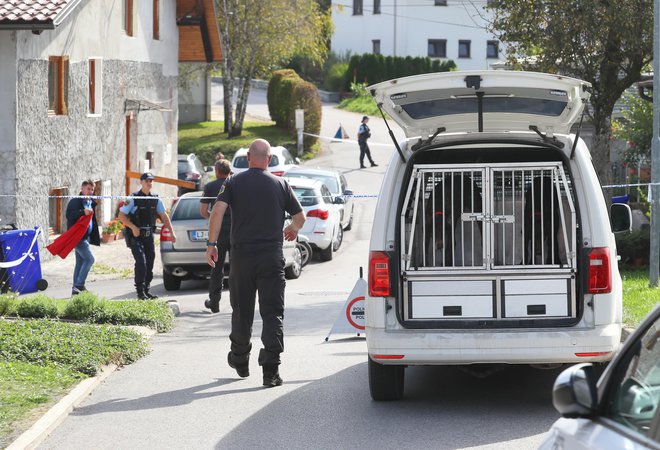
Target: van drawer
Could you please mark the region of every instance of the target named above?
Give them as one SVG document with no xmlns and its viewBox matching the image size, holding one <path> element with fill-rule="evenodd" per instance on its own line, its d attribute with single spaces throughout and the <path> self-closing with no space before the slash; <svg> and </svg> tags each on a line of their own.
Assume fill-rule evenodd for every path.
<svg viewBox="0 0 660 450">
<path fill-rule="evenodd" d="M 570 284 L 568 279 L 532 279 L 530 280 L 504 280 L 502 289 L 504 301 L 502 312 L 502 316 L 508 318 L 543 317 L 566 317 L 570 315 Z"/>
<path fill-rule="evenodd" d="M 439 281 L 420 281 L 411 283 L 410 290 L 411 294 L 410 309 L 412 319 L 441 319 L 490 318 L 495 317 L 494 298 L 494 285 L 492 280 L 473 280 L 462 283 L 454 281 Z"/>
</svg>

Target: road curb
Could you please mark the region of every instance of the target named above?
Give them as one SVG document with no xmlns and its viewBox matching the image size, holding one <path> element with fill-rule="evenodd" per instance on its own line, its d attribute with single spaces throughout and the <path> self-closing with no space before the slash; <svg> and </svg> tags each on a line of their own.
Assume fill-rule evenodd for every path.
<svg viewBox="0 0 660 450">
<path fill-rule="evenodd" d="M 119 367 L 115 364 L 110 364 L 101 368 L 101 372 L 96 376 L 83 380 L 64 397 L 52 407 L 27 430 L 8 446 L 5 450 L 14 450 L 35 449 L 60 425 L 77 406 L 90 395 L 93 390 L 97 387 L 111 374 Z M 127 326 L 132 329 L 140 333 L 148 340 L 157 333 L 156 330 L 142 326 Z"/>
</svg>

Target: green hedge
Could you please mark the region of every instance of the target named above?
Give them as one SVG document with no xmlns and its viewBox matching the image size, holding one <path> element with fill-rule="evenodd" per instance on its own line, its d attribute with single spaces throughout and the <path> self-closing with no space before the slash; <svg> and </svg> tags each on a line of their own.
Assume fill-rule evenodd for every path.
<svg viewBox="0 0 660 450">
<path fill-rule="evenodd" d="M 267 102 L 271 119 L 275 122 L 278 127 L 288 129 L 289 111 L 289 104 L 295 84 L 303 81 L 293 69 L 283 69 L 274 71 L 268 85 L 267 96 Z"/>
<path fill-rule="evenodd" d="M 615 234 L 617 253 L 621 258 L 621 262 L 624 264 L 633 264 L 636 260 L 645 265 L 649 263 L 650 235 L 649 227 L 645 229 L 637 230 L 630 233 L 619 233 Z"/>
<path fill-rule="evenodd" d="M 356 55 L 352 56 L 349 62 L 342 88 L 344 92 L 349 92 L 351 83 L 355 82 L 360 83 L 365 83 L 369 85 L 396 78 L 427 73 L 441 72 L 445 72 L 456 69 L 456 64 L 451 60 L 442 61 L 425 57 L 404 57 L 386 56 L 368 53 L 369 54 Z"/>
</svg>

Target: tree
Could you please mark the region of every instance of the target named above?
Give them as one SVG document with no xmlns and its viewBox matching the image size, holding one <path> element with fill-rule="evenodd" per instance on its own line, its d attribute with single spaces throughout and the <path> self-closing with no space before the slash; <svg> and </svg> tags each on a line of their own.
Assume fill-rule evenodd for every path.
<svg viewBox="0 0 660 450">
<path fill-rule="evenodd" d="M 313 0 L 271 0 L 267 2 L 260 0 L 215 0 L 219 17 L 219 25 L 223 55 L 223 77 L 225 130 L 230 137 L 241 135 L 251 80 L 256 77 L 266 76 L 280 64 L 298 53 L 304 53 L 314 60 L 322 62 L 327 53 L 327 37 L 331 31 L 331 23 L 328 11 L 321 11 L 317 2 Z M 232 93 L 237 86 L 236 105 L 234 109 Z"/>
<path fill-rule="evenodd" d="M 490 30 L 508 45 L 509 62 L 517 67 L 567 75 L 582 79 L 592 84 L 590 107 L 587 113 L 595 129 L 593 144 L 591 149 L 593 161 L 602 183 L 611 182 L 610 153 L 611 115 L 615 104 L 625 90 L 640 79 L 641 71 L 652 60 L 653 16 L 652 0 L 540 0 L 536 1 L 498 0 Z"/>
<path fill-rule="evenodd" d="M 636 95 L 626 94 L 623 99 L 623 103 L 626 108 L 622 112 L 623 120 L 613 122 L 613 127 L 614 137 L 626 140 L 628 144 L 628 148 L 625 153 L 624 158 L 629 163 L 637 164 L 641 160 L 651 161 L 651 147 L 653 132 L 652 128 L 653 114 L 653 103 Z"/>
</svg>

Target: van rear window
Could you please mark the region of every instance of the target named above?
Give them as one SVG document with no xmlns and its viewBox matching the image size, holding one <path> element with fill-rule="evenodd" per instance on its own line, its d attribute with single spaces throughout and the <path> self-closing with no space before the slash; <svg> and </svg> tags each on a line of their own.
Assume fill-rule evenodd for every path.
<svg viewBox="0 0 660 450">
<path fill-rule="evenodd" d="M 560 116 L 567 105 L 567 101 L 561 101 L 545 99 L 514 97 L 498 97 L 483 97 L 483 103 L 484 113 L 504 113 L 529 114 L 547 116 Z M 476 114 L 478 110 L 477 98 L 470 97 L 468 98 L 448 98 L 410 103 L 401 106 L 412 119 L 424 119 L 439 116 L 462 114 Z"/>
</svg>

